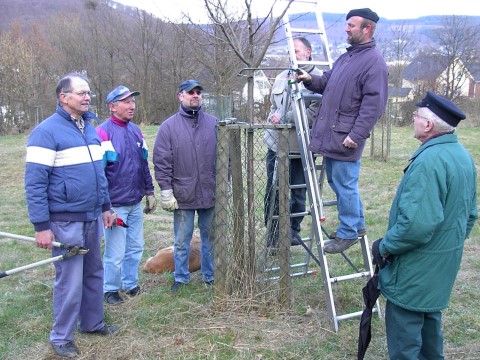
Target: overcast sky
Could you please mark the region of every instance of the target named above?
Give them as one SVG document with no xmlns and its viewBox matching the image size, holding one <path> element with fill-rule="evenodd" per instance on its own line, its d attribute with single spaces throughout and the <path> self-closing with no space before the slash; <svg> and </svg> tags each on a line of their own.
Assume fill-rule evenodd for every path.
<svg viewBox="0 0 480 360">
<path fill-rule="evenodd" d="M 400 0 L 396 1 L 386 0 L 370 0 L 366 1 L 360 0 L 355 1 L 337 0 L 327 0 L 319 2 L 323 12 L 339 13 L 346 14 L 350 9 L 368 7 L 377 12 L 380 17 L 384 17 L 390 19 L 414 19 L 422 16 L 435 15 L 471 15 L 480 16 L 480 5 L 474 0 L 440 0 L 435 2 L 423 0 Z M 136 6 L 156 15 L 158 17 L 174 21 L 179 20 L 182 12 L 189 13 L 197 22 L 204 22 L 205 16 L 202 12 L 203 8 L 202 4 L 203 0 L 115 0 L 121 3 L 131 6 Z M 254 0 L 252 5 L 257 6 L 256 10 L 258 16 L 266 15 L 265 10 L 270 7 L 274 0 Z M 245 0 L 227 0 L 229 5 L 234 5 L 242 6 Z M 277 0 L 280 3 L 285 0 Z"/>
</svg>

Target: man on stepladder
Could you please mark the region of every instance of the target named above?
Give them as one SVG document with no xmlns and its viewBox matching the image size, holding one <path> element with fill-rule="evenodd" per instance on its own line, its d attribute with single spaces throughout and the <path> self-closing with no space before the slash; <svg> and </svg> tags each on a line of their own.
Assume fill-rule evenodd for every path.
<svg viewBox="0 0 480 360">
<path fill-rule="evenodd" d="M 367 138 L 385 109 L 388 96 L 388 72 L 386 63 L 376 45 L 373 37 L 379 17 L 376 13 L 367 8 L 351 10 L 346 17 L 347 42 L 351 45 L 335 62 L 331 70 L 327 71 L 321 76 L 311 75 L 305 72 L 296 76 L 297 80 L 303 81 L 306 88 L 323 95 L 322 103 L 313 124 L 309 151 L 323 155 L 328 182 L 336 195 L 339 224 L 335 232 L 330 235 L 331 240 L 325 242 L 324 251 L 328 253 L 340 253 L 358 241 L 359 236 L 364 236 L 366 232 L 364 213 L 358 187 L 360 168 L 360 160 Z"/>
</svg>

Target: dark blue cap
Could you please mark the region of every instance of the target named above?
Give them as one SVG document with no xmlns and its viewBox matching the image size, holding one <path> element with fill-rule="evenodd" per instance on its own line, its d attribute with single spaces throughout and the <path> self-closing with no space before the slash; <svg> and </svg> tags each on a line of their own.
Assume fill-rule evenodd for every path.
<svg viewBox="0 0 480 360">
<path fill-rule="evenodd" d="M 183 82 L 182 82 L 179 87 L 179 93 L 183 92 L 181 91 L 186 91 L 186 92 L 190 91 L 195 88 L 198 87 L 201 89 L 199 90 L 203 90 L 203 88 L 198 81 L 194 80 L 187 80 Z"/>
<path fill-rule="evenodd" d="M 368 19 L 376 23 L 378 22 L 379 18 L 379 17 L 376 12 L 375 12 L 368 8 L 363 8 L 359 9 L 356 9 L 350 10 L 346 17 L 346 20 L 354 16 L 358 16 L 363 18 Z"/>
<path fill-rule="evenodd" d="M 460 121 L 465 119 L 466 115 L 453 103 L 449 100 L 441 96 L 437 95 L 432 92 L 428 91 L 426 95 L 416 106 L 421 107 L 426 107 L 434 113 L 440 118 L 452 126 L 456 127 Z"/>
<path fill-rule="evenodd" d="M 140 92 L 136 91 L 132 92 L 126 87 L 122 85 L 120 85 L 108 94 L 106 100 L 107 104 L 109 104 L 126 98 L 129 96 L 136 96 L 140 95 Z"/>
</svg>

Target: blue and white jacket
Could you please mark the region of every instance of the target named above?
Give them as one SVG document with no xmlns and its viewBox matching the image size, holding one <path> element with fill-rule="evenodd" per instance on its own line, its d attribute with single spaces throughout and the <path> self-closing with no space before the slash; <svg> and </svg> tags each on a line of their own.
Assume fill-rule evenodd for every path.
<svg viewBox="0 0 480 360">
<path fill-rule="evenodd" d="M 30 220 L 33 224 L 36 231 L 46 230 L 50 228 L 50 221 L 92 221 L 97 220 L 101 213 L 110 209 L 111 205 L 108 190 L 108 185 L 103 166 L 101 144 L 94 127 L 88 121 L 94 117 L 92 113 L 87 113 L 83 115 L 85 123 L 84 133 L 81 132 L 71 118 L 70 114 L 58 105 L 56 112 L 34 128 L 28 139 L 26 153 L 25 190 Z"/>
<path fill-rule="evenodd" d="M 104 152 L 103 158 L 104 162 L 106 175 L 109 183 L 109 192 L 111 201 L 113 206 L 121 206 L 132 205 L 140 202 L 145 195 L 154 195 L 154 187 L 148 163 L 148 149 L 140 128 L 133 123 L 122 121 L 112 116 L 100 125 L 96 129 L 101 141 L 102 148 Z"/>
</svg>

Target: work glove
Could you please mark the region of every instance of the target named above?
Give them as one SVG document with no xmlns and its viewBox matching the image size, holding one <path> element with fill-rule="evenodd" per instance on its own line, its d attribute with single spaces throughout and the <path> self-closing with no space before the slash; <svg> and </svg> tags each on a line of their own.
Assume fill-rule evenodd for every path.
<svg viewBox="0 0 480 360">
<path fill-rule="evenodd" d="M 372 247 L 372 261 L 374 265 L 378 265 L 380 269 L 381 269 L 390 264 L 392 259 L 391 255 L 385 258 L 380 253 L 380 249 L 379 251 L 381 240 L 382 242 L 383 238 L 380 238 L 373 242 Z"/>
<path fill-rule="evenodd" d="M 153 194 L 151 195 L 147 195 L 146 198 L 146 204 L 143 211 L 146 214 L 154 212 L 156 208 L 156 205 L 157 201 L 154 195 Z"/>
<path fill-rule="evenodd" d="M 170 190 L 162 190 L 161 193 L 161 198 L 162 208 L 165 210 L 169 211 L 173 211 L 178 208 L 178 204 L 176 199 L 173 194 L 173 189 L 168 189 Z"/>
</svg>

